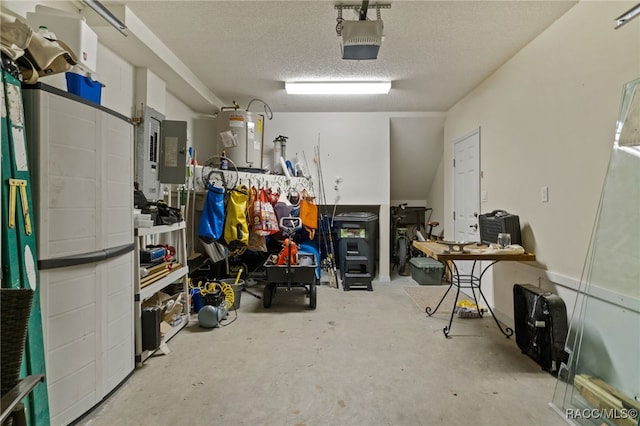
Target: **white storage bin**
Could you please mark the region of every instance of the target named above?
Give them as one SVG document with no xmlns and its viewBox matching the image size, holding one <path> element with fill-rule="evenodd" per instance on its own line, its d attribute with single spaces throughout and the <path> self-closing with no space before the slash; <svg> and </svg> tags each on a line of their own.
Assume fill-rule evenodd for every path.
<svg viewBox="0 0 640 426">
<path fill-rule="evenodd" d="M 65 43 L 76 55 L 80 62 L 79 65 L 82 70 L 86 72 L 96 72 L 98 38 L 96 33 L 92 30 L 86 22 L 84 17 L 76 13 L 71 13 L 48 7 L 38 5 L 35 12 L 27 12 L 27 24 L 37 33 L 40 26 L 46 26 L 50 32 L 54 33 L 57 39 Z"/>
</svg>

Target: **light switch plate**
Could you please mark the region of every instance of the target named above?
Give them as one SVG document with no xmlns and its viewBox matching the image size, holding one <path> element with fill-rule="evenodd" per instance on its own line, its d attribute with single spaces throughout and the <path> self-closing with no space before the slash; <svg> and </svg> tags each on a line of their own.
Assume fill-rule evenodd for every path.
<svg viewBox="0 0 640 426">
<path fill-rule="evenodd" d="M 544 202 L 548 202 L 549 200 L 548 186 L 542 186 L 541 189 L 541 201 Z"/>
</svg>

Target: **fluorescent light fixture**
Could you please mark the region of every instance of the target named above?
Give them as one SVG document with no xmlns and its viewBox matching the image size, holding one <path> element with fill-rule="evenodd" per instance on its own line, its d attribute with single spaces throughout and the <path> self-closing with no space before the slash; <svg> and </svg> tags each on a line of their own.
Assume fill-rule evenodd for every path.
<svg viewBox="0 0 640 426">
<path fill-rule="evenodd" d="M 639 15 L 640 15 L 640 4 L 637 4 L 637 5 L 633 7 L 623 14 L 615 19 L 616 23 L 615 29 L 619 28 L 630 21 L 631 20 Z"/>
<path fill-rule="evenodd" d="M 117 18 L 103 5 L 97 0 L 81 0 L 91 8 L 99 15 L 120 32 L 125 36 L 129 36 L 126 31 L 127 27 Z"/>
<path fill-rule="evenodd" d="M 325 95 L 355 95 L 378 94 L 387 94 L 391 87 L 391 82 L 387 81 L 336 82 L 319 81 L 317 82 L 285 82 L 285 89 L 288 94 Z"/>
</svg>

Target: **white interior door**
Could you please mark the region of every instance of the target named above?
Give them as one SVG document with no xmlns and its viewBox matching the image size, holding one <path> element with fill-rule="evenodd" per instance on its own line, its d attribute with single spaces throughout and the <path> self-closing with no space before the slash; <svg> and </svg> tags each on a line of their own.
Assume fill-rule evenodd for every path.
<svg viewBox="0 0 640 426">
<path fill-rule="evenodd" d="M 480 204 L 480 133 L 478 128 L 454 143 L 454 156 L 453 160 L 454 172 L 454 236 L 456 241 L 479 241 L 478 219 Z M 466 275 L 473 274 L 472 267 L 473 263 L 469 261 L 460 261 L 455 263 L 459 274 Z"/>
<path fill-rule="evenodd" d="M 478 128 L 454 143 L 454 233 L 456 241 L 479 241 L 478 217 L 480 209 L 480 129 Z"/>
</svg>

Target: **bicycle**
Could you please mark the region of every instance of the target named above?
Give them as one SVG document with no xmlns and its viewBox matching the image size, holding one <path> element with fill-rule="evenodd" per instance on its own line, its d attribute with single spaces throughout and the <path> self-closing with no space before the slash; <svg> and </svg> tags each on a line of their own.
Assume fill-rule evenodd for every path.
<svg viewBox="0 0 640 426">
<path fill-rule="evenodd" d="M 425 229 L 425 213 L 429 211 L 429 220 L 433 209 L 428 207 L 407 207 L 407 203 L 403 203 L 396 206 L 391 206 L 391 243 L 392 241 L 391 253 L 392 265 L 397 267 L 399 274 L 405 276 L 410 275 L 408 265 L 410 258 L 414 256 L 412 245 L 412 240 L 425 241 L 424 233 Z M 434 226 L 438 226 L 439 222 L 431 222 L 430 220 L 426 223 L 429 227 L 427 239 L 431 239 L 431 232 Z M 407 216 L 413 215 L 415 213 L 415 221 L 410 221 L 406 220 Z"/>
</svg>

